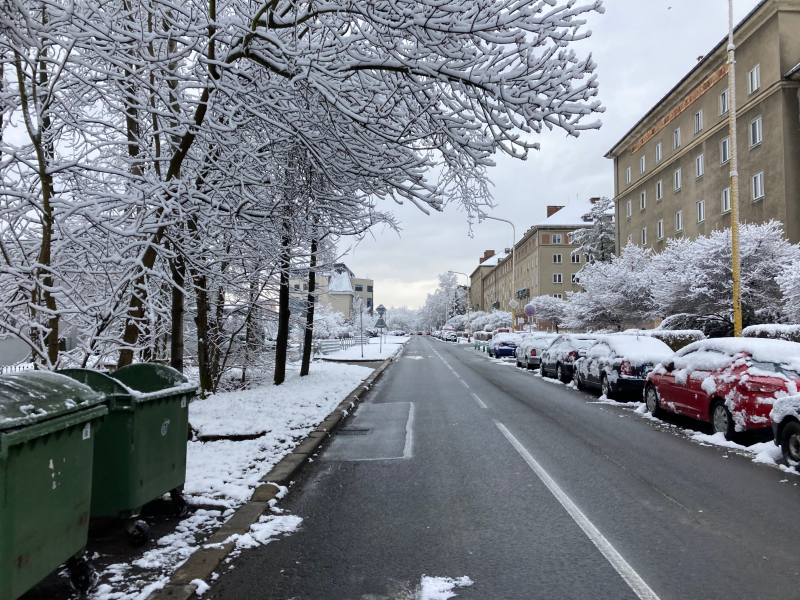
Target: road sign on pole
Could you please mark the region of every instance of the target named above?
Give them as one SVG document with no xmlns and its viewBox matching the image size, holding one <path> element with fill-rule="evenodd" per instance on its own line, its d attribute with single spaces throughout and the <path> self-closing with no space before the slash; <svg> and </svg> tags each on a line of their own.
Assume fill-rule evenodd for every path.
<svg viewBox="0 0 800 600">
<path fill-rule="evenodd" d="M 524 311 L 527 317 L 534 317 L 536 313 L 535 307 L 531 304 L 527 304 L 524 308 Z"/>
</svg>

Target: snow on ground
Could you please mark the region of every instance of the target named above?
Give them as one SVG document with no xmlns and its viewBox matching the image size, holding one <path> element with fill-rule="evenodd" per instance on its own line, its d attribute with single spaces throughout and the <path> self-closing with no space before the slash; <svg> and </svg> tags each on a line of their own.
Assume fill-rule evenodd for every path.
<svg viewBox="0 0 800 600">
<path fill-rule="evenodd" d="M 473 586 L 474 582 L 469 577 L 465 576 L 455 579 L 443 577 L 437 577 L 423 576 L 416 596 L 416 600 L 445 600 L 457 596 L 452 590 L 456 588 Z"/>
<path fill-rule="evenodd" d="M 110 565 L 100 575 L 100 586 L 90 595 L 91 600 L 145 600 L 151 592 L 164 586 L 170 576 L 200 545 L 215 530 L 249 499 L 261 478 L 287 454 L 372 372 L 371 368 L 337 363 L 314 362 L 307 377 L 299 378 L 299 365 L 288 365 L 286 382 L 280 386 L 267 385 L 247 390 L 220 393 L 193 401 L 189 407 L 190 426 L 201 435 L 254 435 L 264 432 L 259 438 L 244 440 L 189 441 L 187 448 L 187 469 L 184 493 L 190 504 L 201 505 L 190 516 L 180 522 L 173 532 L 157 540 L 137 559 L 128 564 Z M 297 528 L 303 519 L 290 515 L 264 517 L 237 541 L 237 549 L 266 543 Z M 285 487 L 279 497 L 286 493 Z"/>
<path fill-rule="evenodd" d="M 378 338 L 370 338 L 370 343 L 363 346 L 363 358 L 361 344 L 357 344 L 350 348 L 325 355 L 324 359 L 345 360 L 384 360 L 392 356 L 401 349 L 404 344 L 409 341 L 410 337 L 389 336 L 385 337 L 381 349 L 381 344 Z"/>
</svg>

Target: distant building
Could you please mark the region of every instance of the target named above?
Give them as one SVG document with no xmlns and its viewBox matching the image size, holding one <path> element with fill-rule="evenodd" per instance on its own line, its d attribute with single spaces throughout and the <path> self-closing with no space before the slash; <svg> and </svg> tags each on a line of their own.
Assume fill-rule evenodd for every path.
<svg viewBox="0 0 800 600">
<path fill-rule="evenodd" d="M 693 238 L 730 227 L 731 197 L 727 35 L 605 155 L 614 162 L 615 207 L 617 230 L 617 251 L 629 242 L 660 252 L 670 238 Z M 774 219 L 784 222 L 787 238 L 793 243 L 800 243 L 800 103 L 800 0 L 764 0 L 736 27 L 736 93 L 740 222 L 759 223 Z"/>
<path fill-rule="evenodd" d="M 316 305 L 325 305 L 330 304 L 333 309 L 349 318 L 354 305 L 356 298 L 361 298 L 364 306 L 371 309 L 374 305 L 374 283 L 372 279 L 359 278 L 343 263 L 336 263 L 333 268 L 333 272 L 326 274 L 317 273 L 315 291 Z M 308 280 L 294 275 L 290 280 L 290 304 L 292 312 L 304 310 L 308 292 Z"/>
<path fill-rule="evenodd" d="M 496 265 L 496 260 L 490 261 L 495 255 L 495 250 L 487 250 L 479 261 L 479 264 L 470 276 L 469 302 L 471 311 L 486 311 L 485 300 L 485 291 L 483 285 L 484 278 Z"/>
</svg>

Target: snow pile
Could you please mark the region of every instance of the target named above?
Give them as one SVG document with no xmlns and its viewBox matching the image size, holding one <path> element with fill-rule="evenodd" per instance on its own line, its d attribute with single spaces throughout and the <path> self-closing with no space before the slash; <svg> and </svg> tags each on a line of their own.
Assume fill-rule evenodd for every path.
<svg viewBox="0 0 800 600">
<path fill-rule="evenodd" d="M 800 418 L 800 395 L 794 395 L 776 400 L 770 413 L 770 418 L 773 423 L 779 423 L 783 421 L 783 419 L 790 415 Z"/>
<path fill-rule="evenodd" d="M 235 534 L 229 537 L 225 542 L 235 541 L 237 550 L 252 548 L 256 547 L 260 545 L 265 545 L 275 540 L 278 536 L 287 535 L 296 531 L 304 519 L 295 515 L 264 515 L 259 518 L 259 522 L 251 525 L 249 532 L 242 535 Z"/>
<path fill-rule="evenodd" d="M 712 435 L 696 432 L 690 435 L 691 439 L 702 444 L 708 444 L 733 449 L 751 455 L 753 462 L 772 465 L 777 465 L 782 457 L 782 450 L 772 442 L 762 442 L 754 444 L 748 447 L 726 439 L 723 433 L 716 433 Z"/>
<path fill-rule="evenodd" d="M 457 596 L 452 590 L 455 588 L 468 587 L 475 583 L 469 577 L 465 576 L 456 579 L 444 577 L 437 577 L 423 576 L 415 600 L 445 600 Z"/>
<path fill-rule="evenodd" d="M 745 328 L 742 332 L 743 337 L 752 338 L 765 338 L 782 340 L 796 342 L 800 342 L 800 325 L 794 324 L 790 325 L 772 324 L 767 324 L 763 325 L 756 325 Z"/>
<path fill-rule="evenodd" d="M 598 342 L 605 344 L 612 349 L 616 356 L 628 361 L 634 366 L 640 366 L 646 364 L 657 364 L 671 357 L 673 352 L 667 344 L 653 337 L 628 335 L 622 336 L 612 336 L 601 337 Z"/>
<path fill-rule="evenodd" d="M 660 340 L 669 346 L 673 351 L 677 351 L 691 343 L 707 339 L 703 331 L 692 329 L 667 330 L 658 328 L 653 330 L 632 329 L 622 332 L 622 335 L 626 335 L 649 336 Z"/>
</svg>

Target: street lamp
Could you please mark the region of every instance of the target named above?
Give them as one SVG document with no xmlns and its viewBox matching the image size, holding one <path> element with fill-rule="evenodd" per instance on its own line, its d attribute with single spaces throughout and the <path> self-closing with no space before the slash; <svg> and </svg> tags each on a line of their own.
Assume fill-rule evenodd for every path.
<svg viewBox="0 0 800 600">
<path fill-rule="evenodd" d="M 734 318 L 734 337 L 741 337 L 742 331 L 742 318 L 741 295 L 739 239 L 739 185 L 737 147 L 735 77 L 735 46 L 733 36 L 733 0 L 728 0 L 729 14 L 729 42 L 727 48 L 729 56 L 728 92 L 729 114 L 729 131 L 731 147 L 730 175 L 731 181 L 731 220 L 732 254 L 733 312 Z"/>
<path fill-rule="evenodd" d="M 512 227 L 512 243 L 511 247 L 512 251 L 512 299 L 509 303 L 512 309 L 512 332 L 515 332 L 515 308 L 518 303 L 514 300 L 513 296 L 516 292 L 515 287 L 515 241 L 516 237 L 514 224 L 508 220 L 486 215 L 484 218 L 504 222 L 510 224 Z"/>
<path fill-rule="evenodd" d="M 468 343 L 472 342 L 471 341 L 471 327 L 470 312 L 470 308 L 471 298 L 469 297 L 470 293 L 471 285 L 468 284 L 467 287 L 468 292 L 467 293 L 468 296 L 467 301 L 468 323 Z M 464 273 L 460 272 L 452 271 L 452 270 L 448 273 L 459 274 L 464 275 L 469 282 L 470 280 L 469 276 Z"/>
</svg>

